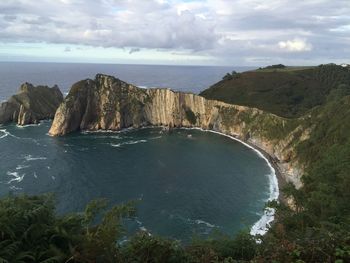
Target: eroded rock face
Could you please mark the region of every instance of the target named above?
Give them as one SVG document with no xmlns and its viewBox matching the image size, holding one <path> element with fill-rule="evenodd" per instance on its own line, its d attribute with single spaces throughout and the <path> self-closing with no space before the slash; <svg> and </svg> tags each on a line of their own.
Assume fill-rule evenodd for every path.
<svg viewBox="0 0 350 263">
<path fill-rule="evenodd" d="M 19 125 L 33 124 L 37 123 L 41 120 L 46 119 L 51 119 L 53 118 L 58 107 L 63 101 L 63 96 L 61 92 L 57 86 L 50 88 L 46 86 L 38 86 L 36 87 L 29 83 L 25 83 L 21 85 L 21 86 L 17 94 L 10 97 L 7 101 L 0 104 L 0 124 L 11 122 L 15 122 Z"/>
<path fill-rule="evenodd" d="M 177 92 L 167 89 L 142 89 L 110 76 L 98 74 L 94 80 L 83 80 L 73 85 L 70 92 L 58 109 L 51 128 L 49 134 L 53 136 L 60 136 L 78 130 L 118 130 L 131 127 L 154 126 L 183 127 L 195 127 L 213 130 L 242 139 L 262 149 L 275 159 L 276 163 L 285 179 L 294 183 L 297 187 L 301 186 L 300 178 L 303 170 L 296 161 L 292 145 L 295 136 L 301 136 L 297 126 L 285 125 L 286 119 L 252 108 L 228 104 L 213 100 L 208 100 L 200 96 L 188 93 Z M 271 132 L 277 132 L 278 136 L 272 137 Z M 286 136 L 282 136 L 285 132 Z"/>
</svg>

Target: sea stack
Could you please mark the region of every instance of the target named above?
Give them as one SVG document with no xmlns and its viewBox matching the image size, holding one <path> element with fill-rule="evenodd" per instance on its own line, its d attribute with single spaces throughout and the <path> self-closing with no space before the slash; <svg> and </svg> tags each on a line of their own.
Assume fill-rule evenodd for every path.
<svg viewBox="0 0 350 263">
<path fill-rule="evenodd" d="M 58 107 L 63 100 L 63 96 L 61 92 L 57 86 L 50 88 L 47 86 L 34 86 L 29 83 L 25 83 L 21 85 L 21 86 L 17 94 L 13 95 L 6 101 L 0 104 L 0 124 L 3 124 L 11 122 L 15 122 L 19 125 L 36 124 L 41 120 L 53 118 Z"/>
</svg>

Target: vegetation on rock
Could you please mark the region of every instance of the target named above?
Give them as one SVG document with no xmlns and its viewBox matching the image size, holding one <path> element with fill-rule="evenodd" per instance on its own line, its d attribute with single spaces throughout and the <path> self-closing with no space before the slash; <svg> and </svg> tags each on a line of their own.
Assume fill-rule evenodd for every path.
<svg viewBox="0 0 350 263">
<path fill-rule="evenodd" d="M 240 73 L 240 78 L 225 79 L 215 84 L 208 89 L 199 94 L 208 99 L 216 99 L 228 103 L 253 107 L 285 117 L 298 117 L 302 116 L 315 107 L 323 104 L 331 97 L 342 95 L 350 94 L 350 71 L 346 68 L 332 64 L 327 64 L 316 67 L 300 68 L 293 68 L 287 67 L 276 71 L 266 70 L 265 69 Z"/>
<path fill-rule="evenodd" d="M 149 235 L 143 232 L 137 234 L 124 243 L 117 242 L 122 232 L 122 218 L 134 215 L 134 209 L 128 205 L 106 209 L 99 224 L 94 224 L 94 219 L 100 210 L 106 208 L 106 203 L 102 201 L 91 202 L 85 212 L 62 216 L 55 215 L 53 199 L 47 196 L 31 197 L 26 196 L 6 198 L 0 201 L 0 262 L 174 262 L 186 262 L 191 263 L 208 262 L 332 262 L 341 263 L 350 262 L 350 91 L 350 73 L 348 69 L 331 64 L 307 69 L 289 70 L 288 67 L 275 72 L 243 72 L 238 79 L 222 81 L 203 93 L 207 98 L 219 98 L 224 101 L 244 104 L 271 111 L 283 118 L 253 108 L 248 111 L 236 107 L 216 106 L 220 114 L 223 126 L 232 127 L 232 122 L 244 122 L 246 137 L 259 133 L 272 140 L 280 140 L 287 144 L 304 167 L 303 186 L 299 189 L 288 183 L 283 190 L 285 195 L 293 200 L 293 205 L 289 206 L 283 203 L 272 202 L 267 205 L 277 208 L 276 220 L 266 235 L 261 237 L 251 237 L 248 232 L 242 232 L 234 238 L 223 236 L 214 236 L 207 240 L 194 240 L 191 244 L 183 245 L 176 241 Z M 191 122 L 196 117 L 194 113 L 186 113 L 186 118 Z"/>
</svg>

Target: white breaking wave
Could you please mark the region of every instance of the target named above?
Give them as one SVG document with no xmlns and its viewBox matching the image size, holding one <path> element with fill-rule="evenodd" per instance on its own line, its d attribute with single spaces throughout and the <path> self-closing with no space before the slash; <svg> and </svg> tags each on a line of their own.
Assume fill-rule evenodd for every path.
<svg viewBox="0 0 350 263">
<path fill-rule="evenodd" d="M 44 157 L 34 157 L 31 155 L 25 155 L 24 157 L 26 161 L 32 161 L 41 160 L 45 160 L 48 158 Z"/>
<path fill-rule="evenodd" d="M 11 187 L 10 185 L 10 189 L 13 190 L 22 190 L 22 188 L 14 186 L 13 184 Z"/>
<path fill-rule="evenodd" d="M 32 124 L 20 125 L 16 124 L 16 127 L 22 129 L 28 127 L 34 127 L 42 125 L 41 124 L 41 122 L 40 122 L 36 124 Z"/>
<path fill-rule="evenodd" d="M 194 221 L 196 224 L 203 224 L 208 227 L 211 228 L 218 228 L 218 226 L 211 224 L 203 220 L 198 219 Z"/>
<path fill-rule="evenodd" d="M 268 201 L 278 200 L 279 194 L 279 190 L 278 181 L 275 169 L 269 161 L 265 156 L 265 155 L 258 150 L 252 146 L 237 138 L 233 136 L 227 135 L 223 133 L 216 131 L 209 130 L 205 130 L 201 128 L 186 128 L 184 127 L 180 129 L 197 130 L 209 132 L 221 135 L 237 141 L 241 143 L 247 147 L 255 151 L 261 158 L 265 160 L 269 167 L 271 172 L 268 175 L 270 185 L 269 186 L 269 196 Z M 267 232 L 269 228 L 271 223 L 273 222 L 275 213 L 275 209 L 271 208 L 266 208 L 262 216 L 252 227 L 249 233 L 254 236 L 257 235 L 263 235 Z"/>
<path fill-rule="evenodd" d="M 9 184 L 13 182 L 21 182 L 23 179 L 25 175 L 26 174 L 19 175 L 19 173 L 17 172 L 13 172 L 9 171 L 8 170 L 7 175 L 12 176 L 14 177 L 8 181 L 7 184 Z"/>
<path fill-rule="evenodd" d="M 87 134 L 100 133 L 122 133 L 134 130 L 136 129 L 133 127 L 128 127 L 130 128 L 126 128 L 119 130 L 103 130 L 103 129 L 88 131 L 90 130 L 83 130 L 79 133 L 83 134 Z"/>
<path fill-rule="evenodd" d="M 0 139 L 7 137 L 7 136 L 11 134 L 5 130 L 7 129 L 1 129 L 0 132 Z"/>
<path fill-rule="evenodd" d="M 146 140 L 138 140 L 134 141 L 130 141 L 116 144 L 109 144 L 113 147 L 120 147 L 124 145 L 131 145 L 140 143 L 144 143 L 148 141 Z"/>
<path fill-rule="evenodd" d="M 16 170 L 20 170 L 31 167 L 28 165 L 18 165 L 16 168 Z"/>
</svg>

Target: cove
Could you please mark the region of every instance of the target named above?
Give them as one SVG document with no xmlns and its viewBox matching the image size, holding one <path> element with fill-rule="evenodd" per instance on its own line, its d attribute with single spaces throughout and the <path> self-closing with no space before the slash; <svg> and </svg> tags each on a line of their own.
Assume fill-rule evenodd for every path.
<svg viewBox="0 0 350 263">
<path fill-rule="evenodd" d="M 56 193 L 58 213 L 66 213 L 74 211 L 82 211 L 89 201 L 96 198 L 106 198 L 113 204 L 137 199 L 137 218 L 126 223 L 131 231 L 147 230 L 152 234 L 188 241 L 194 236 L 206 237 L 218 231 L 232 236 L 242 229 L 249 228 L 262 218 L 264 204 L 271 196 L 270 182 L 271 166 L 252 149 L 230 138 L 216 134 L 193 130 L 175 129 L 170 132 L 163 132 L 161 128 L 151 128 L 110 133 L 106 132 L 76 133 L 63 137 L 54 138 L 47 135 L 51 122 L 44 122 L 39 125 L 20 128 L 14 125 L 0 126 L 0 195 L 4 196 L 10 193 L 18 194 L 22 193 L 35 194 L 50 192 Z"/>
</svg>

